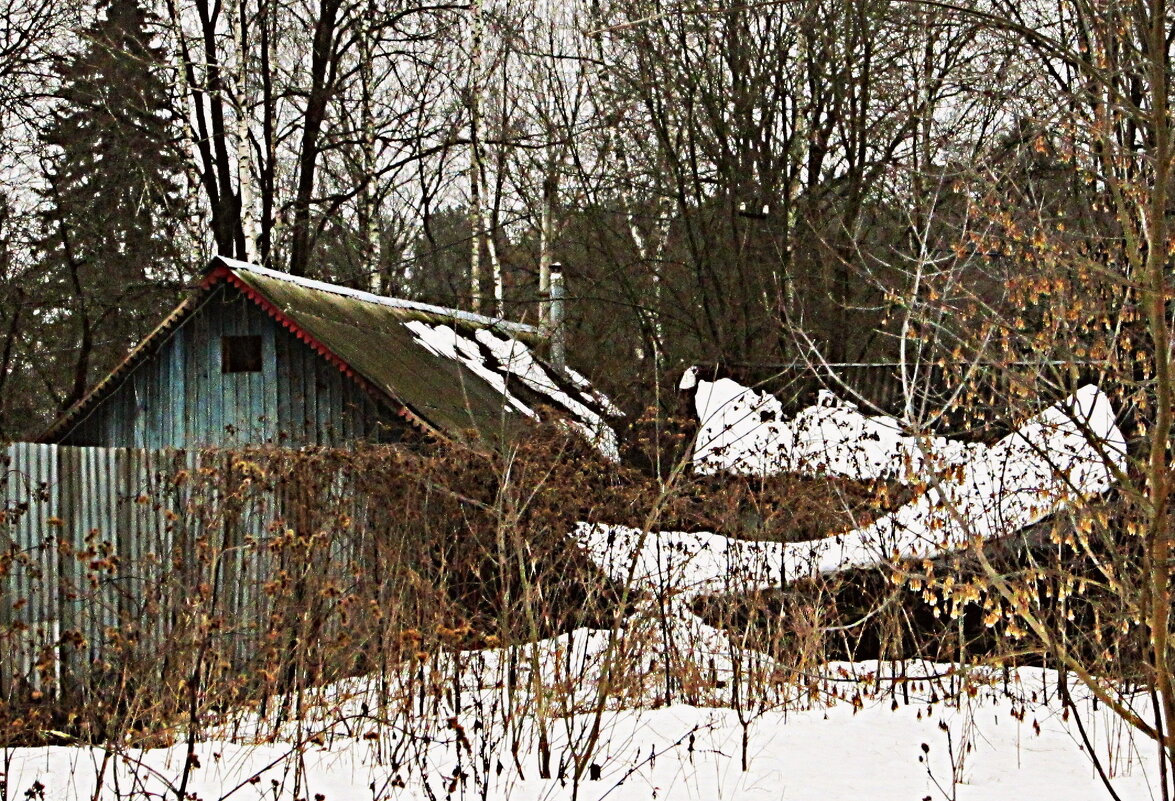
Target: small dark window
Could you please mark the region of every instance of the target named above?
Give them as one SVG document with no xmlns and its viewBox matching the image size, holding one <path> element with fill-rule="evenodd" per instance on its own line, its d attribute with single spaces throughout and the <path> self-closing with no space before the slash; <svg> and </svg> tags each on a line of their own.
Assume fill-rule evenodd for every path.
<svg viewBox="0 0 1175 801">
<path fill-rule="evenodd" d="M 262 368 L 262 354 L 261 337 L 257 335 L 247 336 L 222 336 L 222 373 L 232 373 L 259 372 Z"/>
</svg>

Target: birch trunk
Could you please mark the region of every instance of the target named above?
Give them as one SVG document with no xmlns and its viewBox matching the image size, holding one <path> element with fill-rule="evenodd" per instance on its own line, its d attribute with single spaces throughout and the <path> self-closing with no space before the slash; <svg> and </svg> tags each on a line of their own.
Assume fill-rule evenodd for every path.
<svg viewBox="0 0 1175 801">
<path fill-rule="evenodd" d="M 241 206 L 241 221 L 244 237 L 244 250 L 245 260 L 255 264 L 259 262 L 257 247 L 260 231 L 260 225 L 256 207 L 257 193 L 254 184 L 254 171 L 249 132 L 249 113 L 252 98 L 248 89 L 247 70 L 248 45 L 246 24 L 244 18 L 245 9 L 242 4 L 230 14 L 232 35 L 236 48 L 236 69 L 230 75 L 230 90 L 235 102 L 235 150 Z"/>
<path fill-rule="evenodd" d="M 471 307 L 474 312 L 481 312 L 481 274 L 480 255 L 484 224 L 482 213 L 481 184 L 481 159 L 479 143 L 480 113 L 480 83 L 482 68 L 482 52 L 483 24 L 480 0 L 472 0 L 471 6 L 472 24 L 471 73 L 469 95 L 470 117 L 470 166 L 471 262 L 470 271 L 471 293 Z"/>
<path fill-rule="evenodd" d="M 386 278 L 381 269 L 381 247 L 378 202 L 375 189 L 375 164 L 376 160 L 375 127 L 372 99 L 374 78 L 373 51 L 373 41 L 375 21 L 375 0 L 368 0 L 364 11 L 363 24 L 360 40 L 360 72 L 362 147 L 362 185 L 358 200 L 359 221 L 362 228 L 362 268 L 374 293 L 382 294 L 388 291 Z"/>
</svg>

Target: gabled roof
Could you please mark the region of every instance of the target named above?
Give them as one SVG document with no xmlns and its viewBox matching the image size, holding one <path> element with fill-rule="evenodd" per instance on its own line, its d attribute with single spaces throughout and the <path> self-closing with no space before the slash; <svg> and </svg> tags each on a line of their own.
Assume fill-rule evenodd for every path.
<svg viewBox="0 0 1175 801">
<path fill-rule="evenodd" d="M 175 310 L 125 358 L 115 370 L 95 386 L 41 437 L 53 442 L 78 423 L 195 312 L 210 293 L 227 284 L 237 290 L 369 392 L 390 402 L 421 427 L 455 438 L 470 430 L 490 442 L 511 434 L 527 417 L 538 417 L 535 404 L 552 406 L 610 455 L 615 455 L 615 436 L 602 418 L 616 409 L 572 370 L 563 375 L 537 361 L 526 344 L 540 340 L 537 327 L 407 300 L 391 298 L 287 274 L 217 256 L 196 292 Z"/>
</svg>

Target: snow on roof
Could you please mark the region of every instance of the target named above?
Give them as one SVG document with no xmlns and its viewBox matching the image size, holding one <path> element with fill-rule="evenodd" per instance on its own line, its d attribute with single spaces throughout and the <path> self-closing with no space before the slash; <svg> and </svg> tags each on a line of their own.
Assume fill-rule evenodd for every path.
<svg viewBox="0 0 1175 801">
<path fill-rule="evenodd" d="M 506 336 L 499 337 L 487 328 L 477 328 L 473 339 L 466 337 L 445 324 L 431 324 L 421 321 L 411 321 L 405 324 L 415 335 L 416 341 L 437 355 L 457 361 L 493 386 L 513 408 L 531 418 L 539 418 L 538 414 L 509 390 L 509 378 L 513 377 L 545 402 L 566 413 L 565 423 L 589 441 L 600 453 L 613 462 L 619 462 L 619 445 L 617 435 L 601 414 L 591 407 L 601 408 L 605 414 L 619 411 L 605 396 L 590 389 L 585 379 L 575 382 L 580 388 L 564 390 L 523 342 Z M 581 397 L 573 398 L 572 391 Z"/>
<path fill-rule="evenodd" d="M 577 399 L 562 390 L 522 342 L 504 337 L 500 338 L 487 329 L 479 329 L 475 334 L 478 341 L 490 350 L 501 369 L 519 378 L 527 387 L 559 405 L 572 415 L 570 423 L 614 463 L 619 461 L 619 445 L 615 432 L 604 420 L 602 416 L 587 405 L 594 402 L 602 406 L 608 414 L 619 415 L 619 410 L 604 396 L 587 388 L 587 380 L 577 374 L 581 399 Z"/>
<path fill-rule="evenodd" d="M 445 317 L 481 326 L 487 326 L 518 334 L 539 335 L 539 330 L 535 326 L 514 322 L 461 310 L 448 308 L 416 301 L 385 296 L 287 273 L 219 255 L 216 259 L 232 270 L 251 272 L 258 275 L 284 281 L 309 289 L 326 292 L 388 307 L 418 311 Z"/>
<path fill-rule="evenodd" d="M 437 355 L 462 363 L 473 372 L 487 381 L 516 409 L 532 419 L 538 419 L 538 414 L 511 393 L 508 388 L 505 376 L 487 368 L 476 343 L 460 335 L 451 327 L 444 325 L 431 326 L 420 321 L 413 320 L 404 324 L 415 334 L 415 340 Z"/>
</svg>

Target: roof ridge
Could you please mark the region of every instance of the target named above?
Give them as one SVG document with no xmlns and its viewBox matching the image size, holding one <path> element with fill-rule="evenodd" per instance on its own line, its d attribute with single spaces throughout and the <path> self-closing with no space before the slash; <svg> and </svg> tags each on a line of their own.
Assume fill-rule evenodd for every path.
<svg viewBox="0 0 1175 801">
<path fill-rule="evenodd" d="M 422 302 L 382 295 L 287 273 L 223 256 L 215 256 L 210 269 L 214 269 L 218 264 L 232 271 L 247 271 L 261 276 L 284 281 L 309 289 L 331 293 L 378 305 L 423 312 L 513 333 L 539 335 L 540 331 L 537 326 Z"/>
</svg>

